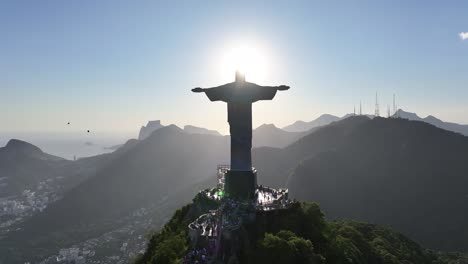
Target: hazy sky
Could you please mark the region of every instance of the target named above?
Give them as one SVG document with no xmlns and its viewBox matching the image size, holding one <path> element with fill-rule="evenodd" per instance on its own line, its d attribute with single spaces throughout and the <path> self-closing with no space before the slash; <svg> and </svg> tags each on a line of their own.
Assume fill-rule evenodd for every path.
<svg viewBox="0 0 468 264">
<path fill-rule="evenodd" d="M 468 32 L 468 8 L 468 1 L 269 1 L 252 3 L 247 1 L 23 1 L 0 1 L 0 131 L 54 131 L 91 129 L 95 131 L 135 131 L 149 120 L 161 119 L 163 123 L 190 124 L 227 131 L 225 103 L 211 103 L 203 95 L 190 93 L 190 88 L 216 86 L 233 80 L 234 73 L 223 73 L 222 60 L 230 50 L 240 45 L 252 47 L 267 61 L 263 77 L 247 76 L 248 80 L 274 85 L 285 84 L 292 86 L 289 91 L 278 93 L 274 100 L 257 103 L 254 108 L 254 124 L 271 123 L 284 126 L 298 119 L 309 121 L 323 113 L 342 115 L 349 112 L 362 100 L 364 112 L 373 113 L 375 91 L 380 93 L 381 112 L 385 112 L 393 93 L 397 93 L 397 104 L 404 109 L 424 115 L 432 114 L 449 121 L 468 123 Z M 67 121 L 72 122 L 72 127 L 64 126 Z"/>
</svg>

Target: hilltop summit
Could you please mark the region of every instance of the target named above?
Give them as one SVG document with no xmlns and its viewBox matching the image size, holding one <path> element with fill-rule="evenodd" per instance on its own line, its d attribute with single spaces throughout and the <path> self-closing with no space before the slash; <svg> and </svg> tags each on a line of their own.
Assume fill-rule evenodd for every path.
<svg viewBox="0 0 468 264">
<path fill-rule="evenodd" d="M 452 263 L 466 263 L 468 256 L 460 253 L 447 253 L 437 252 L 423 248 L 413 241 L 400 234 L 382 226 L 349 221 L 327 222 L 317 203 L 295 203 L 287 209 L 279 211 L 263 211 L 257 212 L 254 222 L 243 224 L 240 228 L 240 239 L 236 241 L 238 251 L 223 250 L 229 253 L 221 260 L 210 255 L 209 250 L 202 248 L 190 250 L 190 237 L 187 226 L 201 215 L 208 212 L 218 205 L 198 194 L 194 199 L 192 203 L 179 209 L 162 229 L 152 236 L 145 252 L 135 260 L 134 264 L 165 263 L 236 263 L 275 264 L 284 263 L 333 264 L 338 263 L 347 264 L 358 263 L 362 264 L 427 263 L 447 264 Z"/>
<path fill-rule="evenodd" d="M 38 147 L 30 143 L 21 140 L 15 139 L 10 139 L 4 148 L 0 148 L 0 155 L 10 155 L 11 158 L 13 154 L 17 158 L 21 158 L 26 157 L 45 160 L 56 161 L 63 160 L 65 159 L 45 153 Z"/>
</svg>

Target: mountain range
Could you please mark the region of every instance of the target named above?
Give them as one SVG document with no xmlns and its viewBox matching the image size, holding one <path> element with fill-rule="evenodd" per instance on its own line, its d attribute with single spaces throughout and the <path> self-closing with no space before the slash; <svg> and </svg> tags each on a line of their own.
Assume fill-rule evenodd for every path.
<svg viewBox="0 0 468 264">
<path fill-rule="evenodd" d="M 16 140 L 10 140 L 5 147 L 0 148 L 0 173 L 2 180 L 2 184 L 0 188 L 0 197 L 18 194 L 22 192 L 25 189 L 38 185 L 41 180 L 45 180 L 50 177 L 58 176 L 62 174 L 60 167 L 66 163 L 64 159 L 44 153 L 37 147 L 24 141 Z"/>
<path fill-rule="evenodd" d="M 424 122 L 393 118 L 370 118 L 363 116 L 356 116 L 339 121 L 319 129 L 283 149 L 273 148 L 260 148 L 253 151 L 254 163 L 258 171 L 259 177 L 258 181 L 270 186 L 285 186 L 289 188 L 291 196 L 301 200 L 318 202 L 331 219 L 351 219 L 387 225 L 403 233 L 430 248 L 448 250 L 468 250 L 468 192 L 466 188 L 468 181 L 467 175 L 468 167 L 468 137 L 438 128 Z"/>
<path fill-rule="evenodd" d="M 323 114 L 313 120 L 308 122 L 299 120 L 282 128 L 278 128 L 273 124 L 264 124 L 253 130 L 253 146 L 256 147 L 268 146 L 273 147 L 284 147 L 305 135 L 320 127 L 325 126 L 337 121 L 356 115 L 351 113 L 340 117 L 328 114 Z M 425 122 L 446 130 L 456 132 L 468 136 L 468 126 L 450 122 L 445 122 L 431 115 L 424 118 L 419 117 L 417 114 L 398 109 L 392 117 Z M 164 127 L 159 119 L 154 121 L 149 121 L 147 125 L 142 127 L 139 134 L 139 140 L 143 139 L 147 137 L 153 132 L 160 128 Z M 222 136 L 218 131 L 190 125 L 186 125 L 183 130 L 188 133 L 193 134 L 206 134 Z M 372 119 L 375 115 L 363 115 Z"/>
<path fill-rule="evenodd" d="M 464 125 L 451 122 L 446 122 L 439 119 L 431 115 L 424 118 L 419 117 L 416 113 L 407 112 L 399 108 L 392 117 L 397 118 L 401 118 L 416 121 L 420 121 L 428 123 L 440 128 L 462 134 L 463 135 L 468 136 L 468 125 Z M 309 122 L 299 120 L 290 125 L 283 127 L 282 129 L 289 132 L 301 132 L 308 131 L 314 128 L 327 125 L 331 123 L 336 121 L 345 119 L 349 117 L 354 116 L 354 114 L 347 114 L 342 117 L 338 117 L 333 115 L 328 114 L 324 114 L 315 119 Z M 374 118 L 374 115 L 364 115 L 370 118 Z"/>
<path fill-rule="evenodd" d="M 292 196 L 302 200 L 317 201 L 331 219 L 351 218 L 391 226 L 427 246 L 438 249 L 468 250 L 468 233 L 466 201 L 468 194 L 464 191 L 468 145 L 466 137 L 420 121 L 406 120 L 402 114 L 399 118 L 370 118 L 363 116 L 353 116 L 299 132 L 289 132 L 271 125 L 262 125 L 253 131 L 253 160 L 259 174 L 259 184 L 276 187 L 288 186 Z M 0 263 L 16 263 L 20 261 L 39 260 L 57 253 L 60 248 L 76 246 L 115 230 L 128 230 L 128 226 L 141 227 L 131 235 L 127 234 L 119 243 L 163 224 L 177 208 L 190 200 L 198 189 L 215 185 L 215 165 L 229 161 L 229 138 L 203 129 L 193 133 L 173 125 L 161 126 L 142 140 L 130 140 L 113 153 L 72 161 L 49 155 L 29 143 L 13 140 L 0 150 L 0 193 L 8 198 L 29 190 L 39 193 L 40 182 L 48 181 L 57 182 L 57 196 L 44 208 L 18 222 L 13 223 L 0 233 Z M 157 123 L 145 127 L 159 127 Z"/>
<path fill-rule="evenodd" d="M 283 127 L 282 129 L 289 132 L 302 132 L 307 131 L 316 127 L 324 126 L 336 121 L 340 120 L 342 118 L 328 114 L 323 114 L 316 119 L 309 122 L 301 121 L 297 121 L 290 125 Z M 347 116 L 343 117 L 346 118 Z"/>
<path fill-rule="evenodd" d="M 228 142 L 226 137 L 186 133 L 178 127 L 172 125 L 159 129 L 143 140 L 129 143 L 115 152 L 119 156 L 112 157 L 106 165 L 99 168 L 94 176 L 70 190 L 63 198 L 51 204 L 43 211 L 27 219 L 13 228 L 19 230 L 10 232 L 0 242 L 0 263 L 13 263 L 31 260 L 37 261 L 57 252 L 59 248 L 70 247 L 79 242 L 89 239 L 127 224 L 124 220 L 142 208 L 153 208 L 162 201 L 168 200 L 162 205 L 168 208 L 162 214 L 169 214 L 179 206 L 190 199 L 200 187 L 196 184 L 205 182 L 209 178 L 215 179 L 216 165 L 227 161 L 229 153 Z M 155 225 L 162 224 L 165 217 L 158 219 Z"/>
<path fill-rule="evenodd" d="M 451 122 L 446 122 L 439 119 L 431 115 L 428 116 L 424 118 L 419 117 L 416 113 L 406 112 L 400 109 L 395 113 L 395 115 L 393 116 L 410 120 L 421 121 L 428 123 L 440 128 L 462 134 L 463 135 L 468 136 L 468 125 L 463 125 Z"/>
<path fill-rule="evenodd" d="M 146 126 L 142 126 L 140 130 L 138 139 L 143 140 L 150 136 L 153 132 L 166 126 L 162 125 L 160 120 L 155 120 L 153 121 L 149 121 Z M 189 134 L 204 134 L 208 135 L 223 136 L 217 131 L 191 125 L 185 125 L 183 129 L 183 131 Z"/>
<path fill-rule="evenodd" d="M 55 192 L 63 192 L 78 184 L 94 174 L 98 168 L 105 165 L 108 160 L 119 155 L 120 151 L 115 152 L 113 155 L 108 154 L 104 154 L 88 158 L 79 159 L 75 162 L 45 153 L 37 147 L 29 143 L 19 140 L 13 139 L 8 142 L 6 146 L 0 149 L 0 175 L 1 180 L 0 189 L 0 198 L 5 197 L 18 195 L 22 193 L 26 190 L 36 190 L 42 183 L 55 184 Z"/>
<path fill-rule="evenodd" d="M 278 128 L 272 124 L 265 124 L 260 126 L 253 130 L 252 139 L 252 143 L 253 147 L 262 147 L 267 146 L 281 148 L 285 147 L 312 131 L 292 132 L 286 131 L 282 129 Z"/>
<path fill-rule="evenodd" d="M 211 130 L 204 128 L 194 126 L 190 125 L 187 125 L 183 127 L 184 132 L 191 134 L 204 134 L 209 135 L 222 136 L 219 132 L 215 130 Z"/>
<path fill-rule="evenodd" d="M 253 130 L 252 140 L 254 141 L 252 143 L 253 147 L 269 146 L 276 147 L 284 147 L 290 144 L 298 139 L 303 136 L 311 132 L 314 128 L 308 130 L 297 132 L 293 132 L 287 131 L 283 129 L 278 128 L 273 124 L 264 124 Z M 162 125 L 160 119 L 155 121 L 149 121 L 147 125 L 142 127 L 139 134 L 139 140 L 142 140 L 148 137 L 150 134 L 159 129 L 166 126 Z M 204 128 L 190 125 L 186 125 L 183 129 L 184 132 L 190 134 L 198 134 L 218 136 L 223 137 L 227 137 L 215 130 L 211 130 Z"/>
</svg>

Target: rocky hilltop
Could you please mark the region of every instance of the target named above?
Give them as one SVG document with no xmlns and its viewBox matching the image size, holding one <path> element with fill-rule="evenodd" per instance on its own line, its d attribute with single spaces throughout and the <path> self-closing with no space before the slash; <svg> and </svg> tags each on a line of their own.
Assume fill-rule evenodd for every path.
<svg viewBox="0 0 468 264">
<path fill-rule="evenodd" d="M 141 140 L 143 140 L 147 138 L 155 131 L 163 127 L 164 127 L 161 123 L 161 121 L 160 120 L 156 120 L 154 121 L 149 121 L 146 126 L 142 126 L 140 130 L 138 139 Z"/>
</svg>

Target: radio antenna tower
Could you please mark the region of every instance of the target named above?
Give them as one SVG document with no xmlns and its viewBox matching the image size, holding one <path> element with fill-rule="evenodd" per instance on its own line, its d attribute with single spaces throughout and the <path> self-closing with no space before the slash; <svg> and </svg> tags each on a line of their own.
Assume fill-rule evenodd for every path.
<svg viewBox="0 0 468 264">
<path fill-rule="evenodd" d="M 398 118 L 397 107 L 396 103 L 395 94 L 393 94 L 393 116 L 394 118 Z"/>
<path fill-rule="evenodd" d="M 362 102 L 360 101 L 359 111 L 359 115 L 362 115 Z"/>
<path fill-rule="evenodd" d="M 378 93 L 376 92 L 375 108 L 375 117 L 379 117 L 380 115 L 379 105 L 378 100 Z"/>
<path fill-rule="evenodd" d="M 390 105 L 387 105 L 387 118 L 391 118 Z"/>
<path fill-rule="evenodd" d="M 356 116 L 356 106 L 354 104 L 354 108 L 353 115 Z"/>
</svg>

